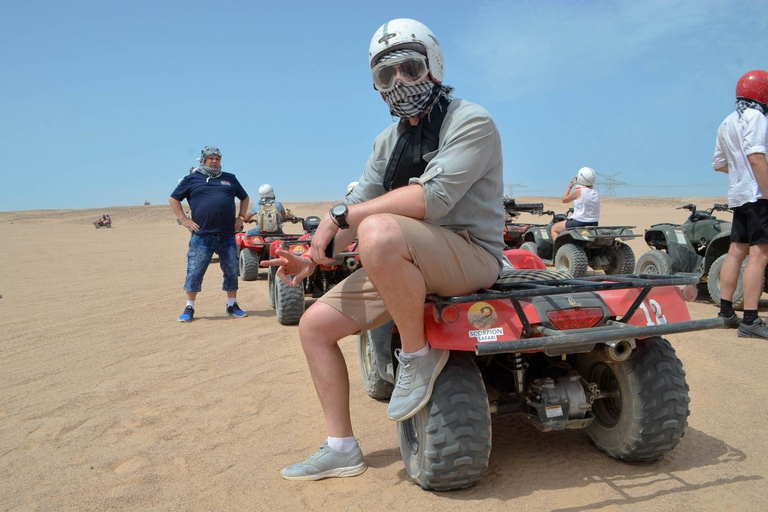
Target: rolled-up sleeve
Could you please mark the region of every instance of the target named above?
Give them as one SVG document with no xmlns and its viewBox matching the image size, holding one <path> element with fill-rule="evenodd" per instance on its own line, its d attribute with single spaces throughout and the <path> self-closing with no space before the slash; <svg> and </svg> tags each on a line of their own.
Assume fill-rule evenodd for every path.
<svg viewBox="0 0 768 512">
<path fill-rule="evenodd" d="M 764 115 L 758 114 L 753 114 L 750 118 L 744 130 L 744 151 L 747 156 L 754 154 L 766 154 L 766 139 L 768 136 L 768 121 Z"/>
<path fill-rule="evenodd" d="M 500 157 L 500 140 L 497 128 L 491 117 L 475 116 L 460 121 L 457 128 L 450 133 L 435 157 L 430 161 L 424 173 L 420 177 L 409 180 L 411 184 L 419 183 L 423 187 L 426 207 L 425 220 L 439 219 L 448 214 L 474 183 L 478 181 L 493 166 L 491 160 Z"/>
</svg>

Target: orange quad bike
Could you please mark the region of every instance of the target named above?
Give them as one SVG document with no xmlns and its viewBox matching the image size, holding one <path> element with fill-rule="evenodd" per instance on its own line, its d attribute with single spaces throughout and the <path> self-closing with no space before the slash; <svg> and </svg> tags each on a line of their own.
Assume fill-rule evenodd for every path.
<svg viewBox="0 0 768 512">
<path fill-rule="evenodd" d="M 659 275 L 602 275 L 574 278 L 563 271 L 547 269 L 539 256 L 524 250 L 506 250 L 507 264 L 494 286 L 469 295 L 452 297 L 428 296 L 424 311 L 426 337 L 432 347 L 450 350 L 449 361 L 437 379 L 430 400 L 414 417 L 397 423 L 401 454 L 408 474 L 423 489 L 448 490 L 470 487 L 481 479 L 488 466 L 491 449 L 491 415 L 517 414 L 540 431 L 585 430 L 597 447 L 611 457 L 625 461 L 654 461 L 676 447 L 685 433 L 689 411 L 689 390 L 682 364 L 665 335 L 723 327 L 722 319 L 691 320 L 685 300 L 695 300 L 697 274 Z M 389 400 L 395 383 L 397 359 L 392 354 L 401 345 L 397 327 L 392 322 L 358 335 L 360 370 L 365 390 L 373 399 Z"/>
<path fill-rule="evenodd" d="M 303 234 L 288 234 L 284 233 L 249 235 L 244 231 L 235 233 L 238 257 L 238 273 L 243 281 L 252 281 L 258 279 L 260 267 L 259 265 L 260 261 L 270 258 L 270 244 L 276 241 L 285 240 L 298 240 Z M 305 221 L 300 217 L 291 216 L 289 219 L 292 223 L 296 223 Z"/>
</svg>

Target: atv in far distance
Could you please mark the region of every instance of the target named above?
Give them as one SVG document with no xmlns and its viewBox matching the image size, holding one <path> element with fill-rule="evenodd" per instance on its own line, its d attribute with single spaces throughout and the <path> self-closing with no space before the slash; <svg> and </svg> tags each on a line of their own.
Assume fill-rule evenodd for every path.
<svg viewBox="0 0 768 512">
<path fill-rule="evenodd" d="M 513 249 L 520 248 L 524 242 L 524 235 L 531 227 L 538 226 L 544 226 L 540 224 L 520 223 L 515 222 L 522 213 L 541 214 L 544 210 L 543 203 L 519 203 L 513 198 L 504 198 L 503 203 L 506 214 L 504 233 L 504 238 L 506 249 Z"/>
<path fill-rule="evenodd" d="M 102 217 L 93 222 L 93 226 L 94 225 L 96 229 L 100 229 L 102 227 L 106 228 L 110 228 L 112 227 L 112 223 L 111 218 L 109 214 L 103 214 Z"/>
<path fill-rule="evenodd" d="M 731 222 L 716 218 L 713 212 L 731 212 L 727 204 L 715 204 L 710 208 L 700 211 L 692 203 L 677 208 L 692 212 L 683 224 L 662 223 L 653 225 L 645 232 L 644 239 L 651 249 L 640 257 L 635 268 L 635 273 L 650 274 L 662 274 L 697 273 L 699 277 L 699 291 L 707 291 L 712 301 L 719 306 L 720 300 L 720 275 L 730 244 Z M 733 306 L 739 310 L 743 305 L 743 292 L 740 274 L 733 298 Z M 745 259 L 742 270 L 746 264 Z"/>
<path fill-rule="evenodd" d="M 570 209 L 564 214 L 556 214 L 553 210 L 542 211 L 540 215 L 552 215 L 552 220 L 546 225 L 532 225 L 523 235 L 524 242 L 519 248 L 535 253 L 548 265 L 553 265 L 558 270 L 566 271 L 574 277 L 586 276 L 588 267 L 596 270 L 603 270 L 605 274 L 632 274 L 635 266 L 635 258 L 631 247 L 622 241 L 637 237 L 632 230 L 635 226 L 602 226 L 569 228 L 559 234 L 554 244 L 552 243 L 551 230 L 555 223 L 568 219 L 574 209 Z"/>
</svg>

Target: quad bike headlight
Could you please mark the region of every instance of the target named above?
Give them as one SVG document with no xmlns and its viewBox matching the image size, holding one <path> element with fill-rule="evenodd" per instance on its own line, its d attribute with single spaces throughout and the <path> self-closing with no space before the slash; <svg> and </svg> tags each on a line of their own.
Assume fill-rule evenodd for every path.
<svg viewBox="0 0 768 512">
<path fill-rule="evenodd" d="M 305 252 L 305 247 L 302 245 L 296 245 L 291 248 L 291 253 L 299 256 L 304 254 Z"/>
</svg>

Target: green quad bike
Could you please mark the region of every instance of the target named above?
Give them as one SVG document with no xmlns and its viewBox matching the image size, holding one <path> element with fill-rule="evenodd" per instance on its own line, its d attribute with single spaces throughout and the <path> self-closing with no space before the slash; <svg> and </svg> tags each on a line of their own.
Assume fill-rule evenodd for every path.
<svg viewBox="0 0 768 512">
<path fill-rule="evenodd" d="M 532 225 L 523 236 L 524 242 L 519 248 L 532 252 L 540 257 L 546 264 L 568 273 L 574 277 L 584 277 L 589 267 L 595 270 L 603 270 L 606 275 L 621 274 L 632 274 L 635 267 L 635 256 L 630 246 L 622 241 L 637 237 L 632 230 L 635 226 L 603 226 L 570 228 L 559 234 L 554 244 L 552 243 L 551 230 L 555 223 L 568 219 L 574 209 L 570 209 L 564 214 L 557 214 L 551 210 L 543 211 L 540 215 L 552 215 L 552 220 L 546 225 Z"/>
<path fill-rule="evenodd" d="M 720 275 L 730 244 L 731 223 L 715 217 L 714 211 L 731 212 L 727 204 L 715 204 L 710 208 L 700 211 L 692 203 L 677 208 L 691 211 L 687 220 L 682 224 L 662 223 L 651 226 L 645 233 L 644 238 L 651 249 L 639 257 L 634 273 L 673 275 L 683 273 L 697 273 L 699 277 L 698 291 L 707 293 L 715 304 L 720 304 Z M 740 310 L 743 306 L 743 288 L 740 274 L 733 298 L 733 307 Z M 742 266 L 742 273 L 746 263 L 746 259 Z"/>
</svg>

